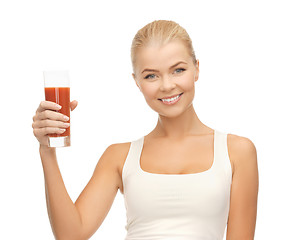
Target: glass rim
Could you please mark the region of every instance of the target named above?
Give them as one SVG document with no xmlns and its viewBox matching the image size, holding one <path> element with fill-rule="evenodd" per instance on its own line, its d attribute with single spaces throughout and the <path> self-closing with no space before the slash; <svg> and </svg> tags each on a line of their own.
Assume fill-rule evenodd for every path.
<svg viewBox="0 0 292 240">
<path fill-rule="evenodd" d="M 46 87 L 70 87 L 70 82 L 69 71 L 67 70 L 45 70 L 43 71 L 44 85 Z"/>
</svg>

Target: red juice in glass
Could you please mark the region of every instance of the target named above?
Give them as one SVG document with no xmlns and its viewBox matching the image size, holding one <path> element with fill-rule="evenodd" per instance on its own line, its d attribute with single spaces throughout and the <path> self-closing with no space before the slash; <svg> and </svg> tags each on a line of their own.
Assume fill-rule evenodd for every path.
<svg viewBox="0 0 292 240">
<path fill-rule="evenodd" d="M 45 87 L 45 97 L 46 101 L 50 101 L 55 102 L 63 107 L 59 110 L 56 112 L 59 112 L 69 117 L 70 119 L 70 89 L 69 87 L 54 87 L 56 88 L 51 87 L 47 87 L 46 89 Z M 49 134 L 49 137 L 68 136 L 70 135 L 70 127 L 68 127 L 64 133 L 60 134 Z M 70 120 L 66 122 L 70 123 Z"/>
<path fill-rule="evenodd" d="M 67 71 L 44 71 L 45 87 L 45 100 L 55 102 L 63 107 L 57 111 L 69 117 L 70 119 L 70 96 L 69 76 Z M 60 134 L 48 134 L 49 140 L 49 147 L 65 147 L 71 145 L 70 140 L 70 127 L 68 127 L 64 133 Z M 70 123 L 70 120 L 66 122 Z"/>
</svg>

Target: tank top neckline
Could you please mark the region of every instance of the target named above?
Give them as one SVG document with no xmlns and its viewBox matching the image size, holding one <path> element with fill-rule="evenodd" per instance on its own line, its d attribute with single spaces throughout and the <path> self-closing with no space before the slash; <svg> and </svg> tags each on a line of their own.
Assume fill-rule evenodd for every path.
<svg viewBox="0 0 292 240">
<path fill-rule="evenodd" d="M 212 164 L 210 168 L 204 171 L 195 173 L 177 174 L 173 174 L 157 173 L 153 173 L 145 171 L 141 168 L 141 155 L 144 145 L 144 136 L 140 138 L 140 147 L 138 157 L 138 169 L 140 173 L 145 175 L 152 176 L 162 176 L 171 177 L 194 176 L 198 176 L 207 174 L 211 172 L 214 168 L 216 161 L 216 146 L 217 140 L 216 142 L 218 132 L 216 131 L 218 130 L 214 129 L 213 149 L 213 153 L 214 155 Z"/>
</svg>

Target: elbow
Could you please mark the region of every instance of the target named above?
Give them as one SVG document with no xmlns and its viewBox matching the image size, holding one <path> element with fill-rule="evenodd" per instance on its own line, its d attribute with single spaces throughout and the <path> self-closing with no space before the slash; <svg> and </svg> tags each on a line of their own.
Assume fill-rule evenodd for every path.
<svg viewBox="0 0 292 240">
<path fill-rule="evenodd" d="M 72 237 L 62 237 L 54 238 L 57 240 L 87 240 L 87 238 L 80 237 L 76 236 Z"/>
<path fill-rule="evenodd" d="M 60 235 L 62 234 L 58 235 L 55 235 L 55 239 L 58 240 L 87 240 L 89 239 L 85 237 L 81 234 L 77 233 L 70 233 L 72 234 Z"/>
<path fill-rule="evenodd" d="M 250 236 L 252 235 L 246 235 L 242 236 L 244 235 L 237 236 L 239 235 L 233 236 L 227 235 L 226 238 L 226 240 L 254 240 L 254 235 Z"/>
</svg>

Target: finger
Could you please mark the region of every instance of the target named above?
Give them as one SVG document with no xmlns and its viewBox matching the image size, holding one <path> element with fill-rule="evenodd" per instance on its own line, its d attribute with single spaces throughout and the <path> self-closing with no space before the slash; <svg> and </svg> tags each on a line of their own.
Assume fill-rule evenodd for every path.
<svg viewBox="0 0 292 240">
<path fill-rule="evenodd" d="M 44 120 L 33 122 L 32 127 L 35 128 L 51 127 L 64 128 L 68 128 L 70 125 L 71 124 L 66 122 L 60 121 L 58 121 L 47 119 L 45 120 Z"/>
<path fill-rule="evenodd" d="M 66 129 L 54 127 L 43 127 L 45 128 L 40 128 L 34 129 L 34 132 L 33 130 L 35 136 L 39 138 L 49 134 L 61 134 L 65 132 L 66 130 Z"/>
<path fill-rule="evenodd" d="M 74 100 L 70 103 L 71 112 L 72 111 L 77 107 L 78 103 L 78 101 Z"/>
<path fill-rule="evenodd" d="M 48 109 L 53 110 L 57 111 L 55 110 L 60 110 L 61 108 L 61 106 L 53 102 L 49 101 L 42 101 L 39 106 L 37 110 L 37 112 L 41 112 L 46 110 Z"/>
<path fill-rule="evenodd" d="M 45 110 L 43 111 L 38 114 L 38 118 L 39 120 L 43 120 L 47 119 L 59 121 L 65 121 L 65 122 L 69 120 L 69 117 L 61 113 L 49 110 Z"/>
</svg>

